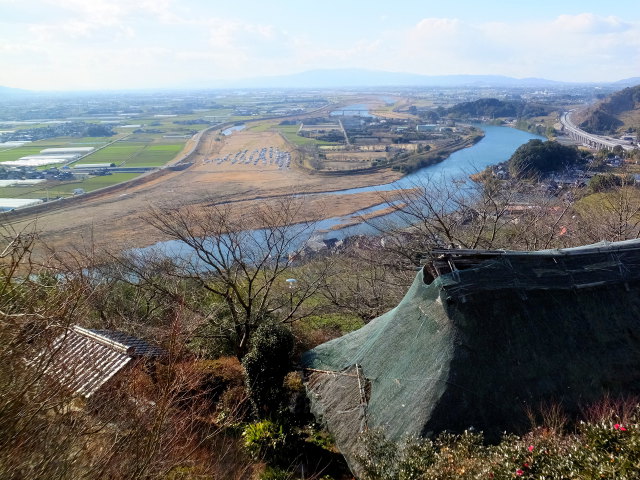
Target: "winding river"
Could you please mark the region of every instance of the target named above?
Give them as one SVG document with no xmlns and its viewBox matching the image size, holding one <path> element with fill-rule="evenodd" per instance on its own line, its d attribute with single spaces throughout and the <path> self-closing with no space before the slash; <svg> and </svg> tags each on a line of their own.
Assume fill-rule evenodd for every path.
<svg viewBox="0 0 640 480">
<path fill-rule="evenodd" d="M 486 125 L 482 125 L 475 125 L 484 131 L 485 135 L 481 141 L 469 147 L 456 151 L 440 163 L 425 167 L 410 174 L 395 182 L 388 184 L 329 192 L 336 194 L 367 192 L 403 188 L 410 188 L 418 181 L 442 179 L 449 181 L 453 178 L 465 176 L 478 172 L 489 166 L 508 160 L 515 150 L 521 145 L 532 139 L 546 140 L 543 137 L 509 127 Z"/>
<path fill-rule="evenodd" d="M 387 184 L 328 192 L 323 194 L 353 194 L 362 192 L 381 191 L 404 188 L 411 188 L 420 182 L 449 182 L 457 178 L 464 178 L 491 165 L 508 160 L 515 150 L 521 145 L 532 139 L 544 139 L 543 137 L 509 127 L 486 125 L 478 125 L 485 133 L 484 138 L 473 146 L 457 151 L 438 164 L 423 168 L 406 176 L 395 182 Z M 377 231 L 371 226 L 363 223 L 335 230 L 329 229 L 348 222 L 355 217 L 387 208 L 387 205 L 379 205 L 362 210 L 346 217 L 334 217 L 317 222 L 313 238 L 317 240 L 324 238 L 344 238 L 358 234 L 371 234 Z M 181 256 L 185 250 L 175 241 L 169 241 L 160 243 L 148 248 L 158 247 L 165 252 Z"/>
<path fill-rule="evenodd" d="M 329 192 L 326 194 L 351 194 L 363 192 L 381 191 L 404 188 L 411 188 L 420 183 L 449 182 L 459 178 L 464 178 L 473 173 L 479 172 L 488 166 L 508 160 L 515 150 L 521 145 L 532 139 L 546 140 L 544 137 L 508 127 L 488 125 L 476 125 L 484 131 L 485 135 L 481 141 L 470 147 L 455 152 L 438 164 L 426 167 L 409 174 L 395 182 L 387 184 Z M 343 238 L 357 234 L 364 234 L 375 233 L 375 229 L 365 223 L 329 232 L 324 236 L 336 238 Z M 326 230 L 346 222 L 344 217 L 337 217 L 324 220 L 318 223 L 318 230 Z M 351 218 L 370 213 L 386 208 L 386 204 L 357 212 L 347 218 Z"/>
</svg>

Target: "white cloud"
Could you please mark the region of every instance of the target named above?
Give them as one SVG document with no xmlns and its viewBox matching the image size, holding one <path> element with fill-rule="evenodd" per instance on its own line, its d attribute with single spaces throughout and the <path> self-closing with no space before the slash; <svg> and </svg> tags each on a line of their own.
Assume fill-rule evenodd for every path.
<svg viewBox="0 0 640 480">
<path fill-rule="evenodd" d="M 555 79 L 581 81 L 616 79 L 637 74 L 638 68 L 637 58 L 640 54 L 640 24 L 623 21 L 616 17 L 598 17 L 592 14 L 564 15 L 546 21 L 496 22 L 474 23 L 452 18 L 424 18 L 406 31 L 387 32 L 386 39 L 400 38 L 400 42 L 392 46 L 384 53 L 395 69 L 427 74 L 458 74 L 465 73 L 500 74 L 518 77 L 539 76 Z"/>
<path fill-rule="evenodd" d="M 640 24 L 613 16 L 597 16 L 593 14 L 561 15 L 544 21 L 480 22 L 451 18 L 421 18 L 408 28 L 389 28 L 372 33 L 362 30 L 361 35 L 348 41 L 328 28 L 321 37 L 272 19 L 247 21 L 213 15 L 205 8 L 194 10 L 197 4 L 162 0 L 41 0 L 57 15 L 41 22 L 25 17 L 22 24 L 3 24 L 0 13 L 0 64 L 13 66 L 0 70 L 0 84 L 28 88 L 102 88 L 173 85 L 179 82 L 236 78 L 291 73 L 308 69 L 355 67 L 432 74 L 501 74 L 519 77 L 534 76 L 568 80 L 605 80 L 637 75 L 640 70 Z M 0 0 L 1 6 L 11 0 Z"/>
<path fill-rule="evenodd" d="M 433 38 L 442 35 L 453 35 L 459 33 L 463 23 L 459 20 L 454 18 L 423 18 L 410 32 L 410 36 L 418 38 Z"/>
<path fill-rule="evenodd" d="M 554 21 L 554 26 L 563 31 L 570 32 L 588 34 L 603 34 L 623 32 L 632 28 L 632 25 L 614 16 L 602 17 L 598 17 L 590 13 L 583 13 L 578 15 L 561 15 Z"/>
<path fill-rule="evenodd" d="M 128 5 L 132 5 L 134 2 L 126 2 L 119 0 L 93 0 L 89 1 L 83 0 L 45 0 L 44 3 L 66 11 L 69 16 L 84 19 L 92 23 L 104 25 L 113 25 L 119 23 L 130 8 Z"/>
</svg>

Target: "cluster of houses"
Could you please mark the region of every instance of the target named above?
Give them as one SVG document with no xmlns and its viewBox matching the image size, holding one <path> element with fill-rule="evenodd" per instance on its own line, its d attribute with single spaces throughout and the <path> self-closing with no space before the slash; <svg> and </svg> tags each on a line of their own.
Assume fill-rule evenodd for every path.
<svg viewBox="0 0 640 480">
<path fill-rule="evenodd" d="M 60 180 L 72 180 L 75 178 L 72 172 L 67 169 L 59 169 L 54 167 L 44 170 L 38 170 L 32 167 L 25 166 L 7 167 L 0 166 L 0 180 Z"/>
</svg>

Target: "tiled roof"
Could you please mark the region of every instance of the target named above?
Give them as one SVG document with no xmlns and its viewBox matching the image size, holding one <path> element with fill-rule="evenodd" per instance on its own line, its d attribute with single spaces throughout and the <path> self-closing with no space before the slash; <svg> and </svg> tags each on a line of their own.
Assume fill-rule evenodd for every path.
<svg viewBox="0 0 640 480">
<path fill-rule="evenodd" d="M 131 354 L 137 356 L 161 356 L 166 353 L 164 350 L 139 338 L 131 336 L 122 332 L 106 330 L 88 330 L 91 332 L 112 341 L 133 349 Z"/>
<path fill-rule="evenodd" d="M 52 377 L 75 394 L 89 397 L 97 391 L 110 379 L 135 358 L 164 355 L 164 351 L 137 338 L 118 332 L 103 330 L 91 330 L 76 326 L 72 326 L 54 340 L 52 346 L 43 351 L 30 363 L 47 362 L 44 368 L 45 375 Z"/>
</svg>

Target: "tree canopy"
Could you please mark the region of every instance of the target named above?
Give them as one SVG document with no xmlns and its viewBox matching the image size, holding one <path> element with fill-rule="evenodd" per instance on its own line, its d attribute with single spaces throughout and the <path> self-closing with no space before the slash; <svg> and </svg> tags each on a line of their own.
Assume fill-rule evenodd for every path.
<svg viewBox="0 0 640 480">
<path fill-rule="evenodd" d="M 555 141 L 542 141 L 538 139 L 533 139 L 518 148 L 511 157 L 508 162 L 509 171 L 514 176 L 520 178 L 534 177 L 543 174 L 562 169 L 568 166 L 574 165 L 580 162 L 581 158 L 577 149 L 571 146 L 564 146 Z"/>
</svg>

